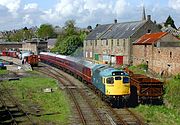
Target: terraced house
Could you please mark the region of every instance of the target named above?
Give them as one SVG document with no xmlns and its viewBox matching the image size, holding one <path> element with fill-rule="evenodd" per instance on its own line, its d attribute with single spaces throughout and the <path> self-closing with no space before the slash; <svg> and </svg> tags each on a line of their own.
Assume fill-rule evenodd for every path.
<svg viewBox="0 0 180 125">
<path fill-rule="evenodd" d="M 142 36 L 143 35 L 147 33 L 159 32 L 160 30 L 157 26 L 156 24 L 151 21 L 151 17 L 149 14 L 146 21 L 145 17 L 140 21 L 136 21 L 120 23 L 119 22 L 118 24 L 116 19 L 113 24 L 107 24 L 99 25 L 89 34 L 84 42 L 84 57 L 87 59 L 91 59 L 99 61 L 104 63 L 108 63 L 118 65 L 127 65 L 132 64 L 132 43 Z"/>
</svg>

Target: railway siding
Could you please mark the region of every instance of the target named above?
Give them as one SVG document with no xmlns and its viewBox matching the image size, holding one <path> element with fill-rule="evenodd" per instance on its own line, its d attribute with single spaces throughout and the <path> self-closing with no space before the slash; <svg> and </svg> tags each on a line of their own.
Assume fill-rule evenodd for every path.
<svg viewBox="0 0 180 125">
<path fill-rule="evenodd" d="M 3 84 L 4 85 L 11 91 L 11 95 L 15 95 L 14 96 L 18 101 L 18 105 L 23 105 L 23 108 L 36 124 L 68 124 L 67 120 L 70 114 L 70 109 L 68 105 L 69 102 L 65 96 L 65 93 L 59 90 L 56 81 L 52 79 L 41 76 L 35 72 L 28 74 L 26 72 L 26 78 L 21 78 L 20 80 L 12 81 L 4 81 Z M 52 93 L 44 93 L 42 90 L 49 87 L 54 89 Z M 15 109 L 11 107 L 14 107 L 14 105 L 8 103 L 13 111 Z M 0 89 L 2 93 L 4 90 L 1 85 Z M 24 124 L 29 124 L 28 122 L 24 122 Z M 5 101 L 7 100 L 6 98 Z"/>
</svg>

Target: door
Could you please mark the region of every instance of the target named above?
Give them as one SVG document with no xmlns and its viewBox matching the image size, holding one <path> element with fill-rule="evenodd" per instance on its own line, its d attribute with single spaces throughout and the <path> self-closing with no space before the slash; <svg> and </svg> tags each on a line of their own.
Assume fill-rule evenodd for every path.
<svg viewBox="0 0 180 125">
<path fill-rule="evenodd" d="M 123 56 L 116 56 L 116 64 L 121 65 L 123 65 Z"/>
<path fill-rule="evenodd" d="M 97 60 L 99 60 L 99 55 L 97 54 L 95 54 L 95 60 L 99 61 Z"/>
</svg>

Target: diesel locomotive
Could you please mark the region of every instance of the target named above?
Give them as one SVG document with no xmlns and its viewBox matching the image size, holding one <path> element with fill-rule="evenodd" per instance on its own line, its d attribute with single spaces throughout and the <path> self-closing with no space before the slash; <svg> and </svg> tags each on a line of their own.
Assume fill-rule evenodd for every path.
<svg viewBox="0 0 180 125">
<path fill-rule="evenodd" d="M 103 64 L 96 64 L 89 61 L 76 58 L 68 56 L 60 55 L 55 54 L 47 52 L 41 52 L 39 56 L 41 61 L 60 68 L 72 73 L 80 78 L 85 82 L 93 86 L 95 90 L 96 91 L 101 95 L 102 99 L 107 101 L 113 104 L 118 105 L 124 104 L 127 101 L 130 94 L 130 80 L 129 76 L 125 71 L 116 69 L 108 66 L 109 65 Z"/>
</svg>

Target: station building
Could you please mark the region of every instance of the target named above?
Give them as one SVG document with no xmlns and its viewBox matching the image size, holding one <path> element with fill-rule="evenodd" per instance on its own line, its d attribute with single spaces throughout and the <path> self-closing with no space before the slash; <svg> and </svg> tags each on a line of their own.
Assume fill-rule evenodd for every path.
<svg viewBox="0 0 180 125">
<path fill-rule="evenodd" d="M 16 50 L 22 48 L 22 42 L 0 42 L 0 51 L 2 51 L 6 49 L 9 50 L 7 49 L 12 49 Z"/>
<path fill-rule="evenodd" d="M 47 45 L 48 45 L 46 41 L 37 39 L 38 38 L 34 38 L 34 39 L 24 41 L 22 44 L 22 50 L 26 51 L 30 51 L 34 53 L 34 54 L 38 54 L 42 51 L 47 51 Z"/>
<path fill-rule="evenodd" d="M 20 50 L 27 51 L 31 51 L 35 54 L 39 54 L 39 52 L 43 51 L 47 51 L 48 48 L 46 47 L 48 46 L 47 41 L 40 40 L 35 38 L 35 39 L 28 40 L 21 42 L 0 42 L 0 51 L 12 49 L 13 50 Z"/>
</svg>

